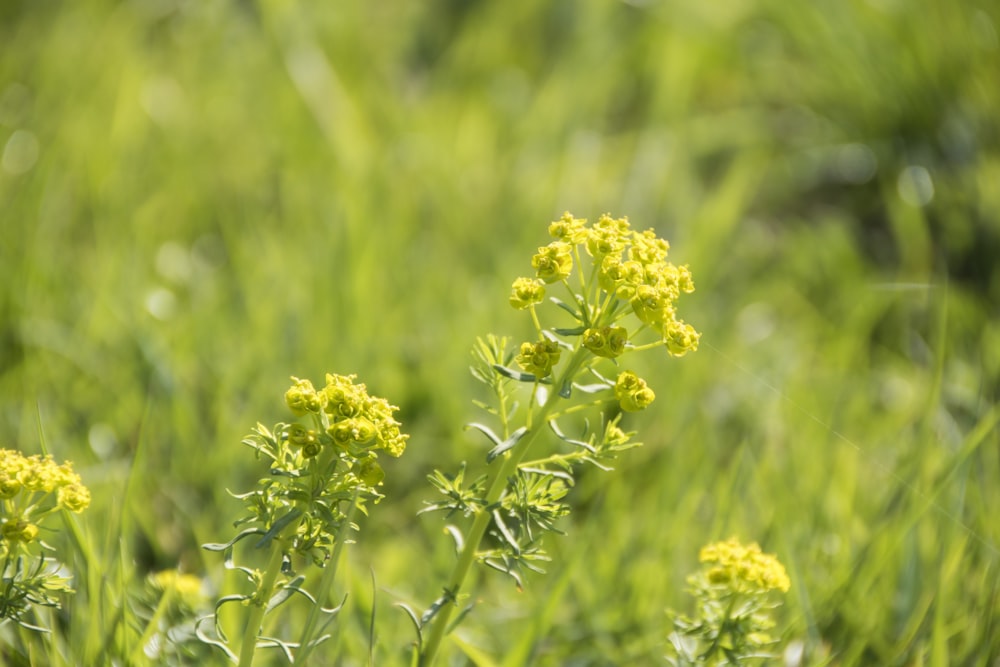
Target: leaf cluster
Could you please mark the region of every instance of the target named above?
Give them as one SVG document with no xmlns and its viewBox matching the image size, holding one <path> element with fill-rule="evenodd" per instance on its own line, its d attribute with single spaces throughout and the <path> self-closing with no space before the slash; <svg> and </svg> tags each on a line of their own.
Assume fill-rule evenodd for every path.
<svg viewBox="0 0 1000 667">
<path fill-rule="evenodd" d="M 41 607 L 60 608 L 60 595 L 73 592 L 68 579 L 60 574 L 62 567 L 56 560 L 40 555 L 32 559 L 20 554 L 15 559 L 9 555 L 5 558 L 0 589 L 0 621 L 10 620 L 27 629 L 39 632 L 48 632 L 48 630 L 25 621 L 25 617 L 35 604 Z"/>
<path fill-rule="evenodd" d="M 776 658 L 765 649 L 777 643 L 769 633 L 776 625 L 769 612 L 780 604 L 772 601 L 763 589 L 736 590 L 731 585 L 713 582 L 705 572 L 700 572 L 688 578 L 690 591 L 696 600 L 697 610 L 695 617 L 674 614 L 674 630 L 669 639 L 675 655 L 670 657 L 671 664 L 680 667 L 692 665 L 745 665 Z"/>
</svg>

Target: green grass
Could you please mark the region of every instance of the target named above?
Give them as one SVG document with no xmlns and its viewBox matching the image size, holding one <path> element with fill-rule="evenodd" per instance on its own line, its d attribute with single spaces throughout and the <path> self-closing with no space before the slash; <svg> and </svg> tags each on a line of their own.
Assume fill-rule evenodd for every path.
<svg viewBox="0 0 1000 667">
<path fill-rule="evenodd" d="M 654 359 L 643 371 L 659 396 L 655 408 L 630 422 L 647 446 L 624 457 L 612 475 L 587 470 L 570 496 L 574 509 L 551 549 L 551 570 L 518 593 L 503 577 L 481 575 L 477 607 L 457 635 L 482 664 L 594 665 L 663 664 L 670 608 L 687 609 L 684 581 L 702 544 L 735 534 L 779 555 L 794 583 L 780 614 L 784 640 L 805 643 L 804 665 L 994 665 L 1000 658 L 1000 447 L 997 400 L 1000 389 L 1000 124 L 999 14 L 988 3 L 952 2 L 676 3 L 315 3 L 309 8 L 276 2 L 10 2 L 0 9 L 0 446 L 36 453 L 43 441 L 57 459 L 72 459 L 95 498 L 79 522 L 83 548 L 70 549 L 78 592 L 61 616 L 64 663 L 138 640 L 139 591 L 148 572 L 179 566 L 223 587 L 222 559 L 198 546 L 225 539 L 240 507 L 225 491 L 246 489 L 264 470 L 239 441 L 255 423 L 277 421 L 288 377 L 353 372 L 396 405 L 412 439 L 406 457 L 387 464 L 386 494 L 347 553 L 340 581 L 349 598 L 329 646 L 348 664 L 402 664 L 413 634 L 397 600 L 422 608 L 437 596 L 454 558 L 438 516 L 414 516 L 432 491 L 423 479 L 432 468 L 481 463 L 486 450 L 461 425 L 475 417 L 469 351 L 477 335 L 527 333 L 505 301 L 512 278 L 524 274 L 549 222 L 567 209 L 591 219 L 608 210 L 671 240 L 673 262 L 690 264 L 699 291 L 682 302 L 683 316 L 703 332 L 701 351 L 682 360 Z M 904 176 L 911 166 L 924 168 L 934 197 L 919 207 Z M 369 648 L 373 601 L 377 641 Z"/>
</svg>

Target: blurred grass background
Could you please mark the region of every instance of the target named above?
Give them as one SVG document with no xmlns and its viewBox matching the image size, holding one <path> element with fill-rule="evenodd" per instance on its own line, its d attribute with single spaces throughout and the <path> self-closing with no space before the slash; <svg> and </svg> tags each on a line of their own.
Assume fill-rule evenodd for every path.
<svg viewBox="0 0 1000 667">
<path fill-rule="evenodd" d="M 674 262 L 691 264 L 699 290 L 681 303 L 682 316 L 703 331 L 702 350 L 682 360 L 646 359 L 658 404 L 632 422 L 647 446 L 623 459 L 615 474 L 583 473 L 548 576 L 535 578 L 522 594 L 499 577 L 488 577 L 460 637 L 499 661 L 559 665 L 663 664 L 668 607 L 687 609 L 683 582 L 702 544 L 734 534 L 759 542 L 788 565 L 794 585 L 781 624 L 804 665 L 995 665 L 1000 658 L 1000 411 L 1000 46 L 997 7 L 968 0 L 621 2 L 442 1 L 426 3 L 137 0 L 4 0 L 0 10 L 0 442 L 36 453 L 41 432 L 57 459 L 72 458 L 96 496 L 85 523 L 99 551 L 131 577 L 178 565 L 221 585 L 220 562 L 198 545 L 224 539 L 240 507 L 225 491 L 246 489 L 263 470 L 239 441 L 254 423 L 284 419 L 281 400 L 289 374 L 320 379 L 325 372 L 353 373 L 399 406 L 412 446 L 387 472 L 386 500 L 365 523 L 346 570 L 351 602 L 334 639 L 345 665 L 367 661 L 372 567 L 377 578 L 375 662 L 396 665 L 413 636 L 395 600 L 426 606 L 453 562 L 438 516 L 416 518 L 430 469 L 481 460 L 485 448 L 461 426 L 475 416 L 468 352 L 477 334 L 524 334 L 526 323 L 505 304 L 509 286 L 564 209 L 592 219 L 607 210 L 671 240 Z"/>
</svg>

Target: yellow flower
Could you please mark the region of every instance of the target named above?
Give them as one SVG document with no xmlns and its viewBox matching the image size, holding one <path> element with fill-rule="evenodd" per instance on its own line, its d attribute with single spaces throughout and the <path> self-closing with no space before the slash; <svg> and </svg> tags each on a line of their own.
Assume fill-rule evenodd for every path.
<svg viewBox="0 0 1000 667">
<path fill-rule="evenodd" d="M 521 277 L 514 281 L 509 301 L 512 307 L 522 310 L 539 303 L 543 300 L 545 293 L 545 289 L 543 281 L 536 279 Z"/>
<path fill-rule="evenodd" d="M 325 395 L 326 401 L 324 408 L 326 412 L 335 418 L 357 416 L 364 411 L 367 397 L 366 386 L 362 384 L 354 385 L 355 375 L 344 376 L 332 374 L 327 374 L 327 384 L 321 393 Z"/>
<path fill-rule="evenodd" d="M 80 513 L 89 507 L 91 500 L 91 495 L 88 489 L 80 483 L 70 483 L 59 488 L 57 496 L 59 506 L 75 513 Z"/>
<path fill-rule="evenodd" d="M 550 235 L 558 240 L 574 245 L 584 242 L 587 238 L 586 219 L 575 219 L 570 212 L 565 212 L 560 220 L 555 221 L 550 224 L 548 230 Z"/>
<path fill-rule="evenodd" d="M 625 328 L 607 326 L 600 329 L 589 328 L 583 332 L 583 345 L 597 356 L 608 358 L 614 358 L 620 356 L 624 351 L 629 337 Z"/>
<path fill-rule="evenodd" d="M 666 322 L 663 328 L 663 339 L 671 356 L 677 357 L 681 357 L 690 352 L 698 350 L 698 345 L 701 334 L 695 330 L 692 326 L 681 321 L 672 319 Z"/>
<path fill-rule="evenodd" d="M 645 409 L 655 400 L 655 393 L 649 388 L 644 380 L 631 371 L 624 371 L 618 377 L 614 388 L 615 394 L 623 411 L 630 412 L 635 412 Z"/>
<path fill-rule="evenodd" d="M 158 572 L 150 576 L 150 580 L 153 586 L 165 592 L 174 591 L 182 602 L 193 608 L 203 598 L 202 587 L 202 580 L 197 576 L 180 572 L 172 569 Z"/>
<path fill-rule="evenodd" d="M 764 592 L 775 589 L 786 593 L 790 587 L 790 581 L 784 567 L 774 555 L 762 553 L 760 548 L 755 542 L 744 546 L 734 537 L 726 541 L 713 543 L 702 548 L 699 557 L 702 563 L 718 563 L 709 570 L 708 577 L 711 582 L 726 585 L 738 591 L 759 591 Z"/>
<path fill-rule="evenodd" d="M 297 378 L 292 376 L 293 385 L 288 390 L 285 395 L 285 399 L 287 404 L 293 413 L 300 416 L 310 412 L 317 414 L 324 404 L 324 395 L 316 391 L 311 381 Z"/>
<path fill-rule="evenodd" d="M 5 499 L 13 498 L 22 488 L 21 482 L 17 479 L 16 475 L 11 475 L 6 471 L 0 470 L 0 498 Z"/>
<path fill-rule="evenodd" d="M 0 529 L 0 535 L 5 540 L 9 542 L 22 542 L 27 543 L 33 541 L 37 536 L 39 531 L 38 527 L 34 524 L 24 520 L 11 520 L 5 522 Z"/>
<path fill-rule="evenodd" d="M 368 419 L 364 417 L 354 417 L 342 420 L 330 426 L 328 431 L 336 443 L 342 446 L 353 444 L 361 446 L 368 445 L 375 439 L 377 432 L 375 425 Z"/>
<path fill-rule="evenodd" d="M 554 365 L 558 363 L 561 353 L 560 349 L 557 343 L 547 340 L 533 342 L 523 342 L 516 358 L 517 363 L 529 373 L 540 379 L 549 375 Z"/>
<path fill-rule="evenodd" d="M 553 283 L 564 279 L 570 275 L 573 266 L 572 247 L 567 243 L 560 241 L 555 241 L 546 246 L 540 247 L 537 254 L 532 258 L 532 267 L 536 269 L 537 277 L 547 283 Z"/>
</svg>

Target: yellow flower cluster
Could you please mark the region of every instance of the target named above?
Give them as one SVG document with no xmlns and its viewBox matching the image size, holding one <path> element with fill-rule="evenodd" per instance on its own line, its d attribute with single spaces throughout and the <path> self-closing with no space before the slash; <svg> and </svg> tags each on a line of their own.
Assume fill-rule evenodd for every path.
<svg viewBox="0 0 1000 667">
<path fill-rule="evenodd" d="M 726 586 L 739 592 L 765 592 L 776 589 L 786 593 L 790 587 L 790 581 L 785 569 L 774 555 L 763 553 L 757 544 L 742 545 L 736 538 L 710 544 L 701 549 L 699 557 L 702 563 L 715 563 L 707 572 L 710 583 Z"/>
<path fill-rule="evenodd" d="M 7 552 L 15 544 L 25 545 L 34 541 L 39 533 L 38 523 L 57 508 L 64 508 L 77 514 L 90 506 L 91 494 L 68 462 L 59 465 L 49 456 L 26 456 L 15 450 L 0 449 L 0 498 L 4 501 L 0 507 L 0 552 Z"/>
<path fill-rule="evenodd" d="M 393 416 L 398 407 L 391 405 L 384 399 L 369 395 L 364 384 L 354 384 L 355 375 L 346 376 L 326 374 L 327 385 L 322 389 L 317 391 L 311 381 L 292 377 L 293 384 L 285 394 L 286 403 L 294 413 L 301 416 L 309 413 L 325 415 L 326 432 L 337 445 L 345 447 L 351 446 L 368 450 L 380 449 L 395 457 L 402 456 L 409 436 L 400 432 L 400 424 Z M 319 441 L 317 432 L 298 425 L 293 425 L 288 436 L 292 442 L 301 446 L 306 456 L 315 456 L 319 451 Z"/>
<path fill-rule="evenodd" d="M 58 506 L 77 513 L 81 512 L 90 505 L 90 491 L 83 485 L 80 476 L 73 471 L 71 463 L 56 464 L 51 456 L 41 457 L 37 455 L 26 457 L 19 452 L 0 448 L 0 499 L 9 499 L 30 497 L 30 501 L 18 503 L 22 506 L 34 505 L 46 495 L 56 492 Z"/>
<path fill-rule="evenodd" d="M 517 278 L 513 284 L 510 302 L 514 308 L 525 309 L 541 302 L 545 295 L 544 285 L 566 280 L 584 252 L 591 257 L 603 295 L 601 300 L 614 299 L 628 304 L 631 310 L 642 323 L 657 333 L 671 355 L 679 357 L 697 349 L 700 335 L 693 327 L 677 317 L 675 303 L 682 293 L 692 293 L 695 288 L 691 273 L 687 266 L 677 266 L 667 260 L 670 244 L 651 229 L 640 232 L 632 229 L 627 218 L 613 218 L 605 213 L 592 225 L 567 213 L 549 225 L 549 234 L 557 240 L 539 248 L 531 261 L 536 273 L 536 278 Z"/>
</svg>

